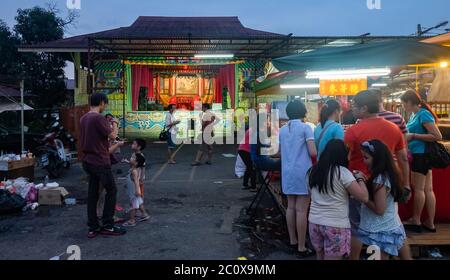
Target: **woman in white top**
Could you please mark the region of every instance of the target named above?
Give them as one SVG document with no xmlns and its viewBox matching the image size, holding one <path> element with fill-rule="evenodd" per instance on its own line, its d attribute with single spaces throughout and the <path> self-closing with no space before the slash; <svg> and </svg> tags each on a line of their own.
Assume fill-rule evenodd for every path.
<svg viewBox="0 0 450 280">
<path fill-rule="evenodd" d="M 168 109 L 170 110 L 166 116 L 165 122 L 165 126 L 169 131 L 169 136 L 167 141 L 168 145 L 168 163 L 171 164 L 175 164 L 176 162 L 174 158 L 174 154 L 173 150 L 177 148 L 177 146 L 173 141 L 176 137 L 177 132 L 177 128 L 176 126 L 181 122 L 175 118 L 174 114 L 176 109 L 176 105 L 174 104 L 170 104 Z"/>
<path fill-rule="evenodd" d="M 286 125 L 281 128 L 279 134 L 281 154 L 282 186 L 282 192 L 288 196 L 288 206 L 286 215 L 286 219 L 289 233 L 291 246 L 296 249 L 299 257 L 307 257 L 313 255 L 312 250 L 306 248 L 307 212 L 310 201 L 309 193 L 306 182 L 306 175 L 312 164 L 312 157 L 316 157 L 316 150 L 314 140 L 313 131 L 311 127 L 301 120 L 305 118 L 307 111 L 305 106 L 300 100 L 294 100 L 287 105 L 286 112 L 290 120 Z"/>
<path fill-rule="evenodd" d="M 309 228 L 310 238 L 316 252 L 318 260 L 333 260 L 340 259 L 350 254 L 351 229 L 349 218 L 349 194 L 358 200 L 364 203 L 368 201 L 369 197 L 367 188 L 363 180 L 358 179 L 347 169 L 348 165 L 348 151 L 343 141 L 339 139 L 334 139 L 329 141 L 321 155 L 318 164 L 311 168 L 308 175 L 308 183 L 311 193 L 312 202 L 311 203 L 309 217 Z"/>
</svg>

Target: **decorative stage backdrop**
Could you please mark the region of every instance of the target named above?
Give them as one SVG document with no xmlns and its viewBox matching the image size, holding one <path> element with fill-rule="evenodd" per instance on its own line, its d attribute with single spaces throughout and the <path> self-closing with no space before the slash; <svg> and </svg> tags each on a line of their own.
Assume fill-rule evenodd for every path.
<svg viewBox="0 0 450 280">
<path fill-rule="evenodd" d="M 141 112 L 126 112 L 125 129 L 127 138 L 140 137 L 157 138 L 164 127 L 165 123 L 165 119 L 168 112 L 162 111 L 145 111 Z M 194 136 L 194 131 L 187 130 L 191 125 L 191 118 L 196 122 L 196 133 L 199 133 L 201 127 L 200 122 L 200 111 L 191 111 L 179 110 L 175 113 L 177 119 L 181 120 L 177 137 L 182 139 Z M 225 111 L 213 111 L 221 120 L 214 128 L 214 132 L 217 137 L 221 137 L 225 135 L 229 135 L 232 131 L 233 125 L 231 121 L 225 119 Z"/>
</svg>

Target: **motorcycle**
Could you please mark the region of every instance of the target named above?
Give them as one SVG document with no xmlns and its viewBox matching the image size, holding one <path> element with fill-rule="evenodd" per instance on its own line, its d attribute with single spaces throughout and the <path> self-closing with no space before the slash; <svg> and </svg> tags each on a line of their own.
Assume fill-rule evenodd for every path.
<svg viewBox="0 0 450 280">
<path fill-rule="evenodd" d="M 51 127 L 52 132 L 45 135 L 43 139 L 37 139 L 42 145 L 37 148 L 35 153 L 38 159 L 38 164 L 48 171 L 49 177 L 54 178 L 58 178 L 61 176 L 63 168 L 69 169 L 70 165 L 70 157 L 66 154 L 63 141 L 60 140 L 61 136 L 64 135 L 64 131 L 60 126 L 59 122 L 55 122 Z"/>
</svg>

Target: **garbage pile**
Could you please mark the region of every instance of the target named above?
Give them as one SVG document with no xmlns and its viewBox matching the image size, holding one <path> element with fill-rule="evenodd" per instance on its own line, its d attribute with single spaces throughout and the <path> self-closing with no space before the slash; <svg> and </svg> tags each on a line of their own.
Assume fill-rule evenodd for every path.
<svg viewBox="0 0 450 280">
<path fill-rule="evenodd" d="M 69 194 L 64 188 L 60 187 L 58 183 L 54 182 L 49 183 L 47 176 L 44 183 L 36 184 L 30 181 L 26 178 L 21 177 L 13 180 L 0 181 L 0 214 L 8 214 L 22 211 L 23 212 L 30 210 L 36 210 L 41 205 L 62 205 L 62 199 Z"/>
</svg>

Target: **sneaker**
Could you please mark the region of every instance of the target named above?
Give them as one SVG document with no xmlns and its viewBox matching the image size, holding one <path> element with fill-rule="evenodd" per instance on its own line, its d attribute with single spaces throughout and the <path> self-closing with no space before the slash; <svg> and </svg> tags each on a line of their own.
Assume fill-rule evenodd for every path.
<svg viewBox="0 0 450 280">
<path fill-rule="evenodd" d="M 100 228 L 96 228 L 98 229 L 90 229 L 88 232 L 88 233 L 87 237 L 91 239 L 91 238 L 95 238 L 100 232 Z"/>
<path fill-rule="evenodd" d="M 124 235 L 126 232 L 126 230 L 121 227 L 115 225 L 113 226 L 109 226 L 102 228 L 102 230 L 100 232 L 101 235 L 115 236 Z"/>
</svg>

